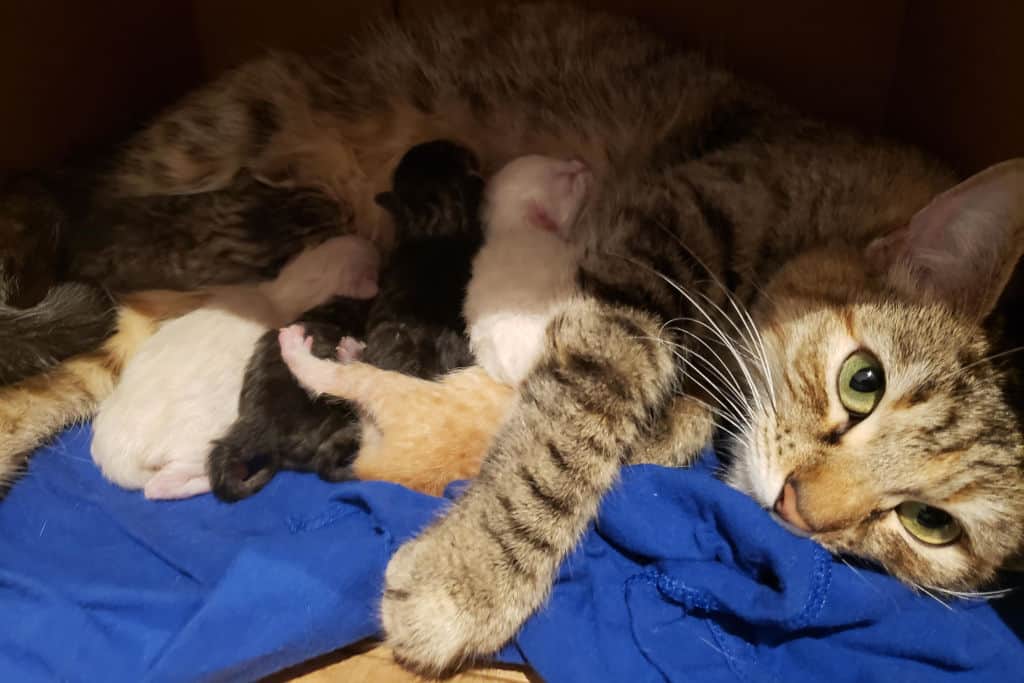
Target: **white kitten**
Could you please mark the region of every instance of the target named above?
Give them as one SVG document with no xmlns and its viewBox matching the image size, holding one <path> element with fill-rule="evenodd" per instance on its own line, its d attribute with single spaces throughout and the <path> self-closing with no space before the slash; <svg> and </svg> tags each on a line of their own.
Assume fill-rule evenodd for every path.
<svg viewBox="0 0 1024 683">
<path fill-rule="evenodd" d="M 541 354 L 546 326 L 568 303 L 576 291 L 575 277 L 581 248 L 568 238 L 592 181 L 592 175 L 582 162 L 559 160 L 541 156 L 526 156 L 511 161 L 488 182 L 483 213 L 485 243 L 475 258 L 464 307 L 471 348 L 477 361 L 495 380 L 515 386 L 527 376 Z"/>
<path fill-rule="evenodd" d="M 279 327 L 336 295 L 367 299 L 375 295 L 379 256 L 372 243 L 359 237 L 349 236 L 334 238 L 300 254 L 284 267 L 275 280 L 248 286 L 217 288 L 209 305 L 165 324 L 128 363 L 114 392 L 101 405 L 93 426 L 92 456 L 108 479 L 129 489 L 143 488 L 147 498 L 182 498 L 210 491 L 206 463 L 212 440 L 223 435 L 236 418 L 245 368 L 259 338 L 269 329 Z"/>
</svg>

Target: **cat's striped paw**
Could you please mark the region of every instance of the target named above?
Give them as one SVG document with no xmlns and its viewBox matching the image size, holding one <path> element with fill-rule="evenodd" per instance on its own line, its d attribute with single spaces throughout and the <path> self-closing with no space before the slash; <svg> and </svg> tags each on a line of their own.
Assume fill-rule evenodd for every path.
<svg viewBox="0 0 1024 683">
<path fill-rule="evenodd" d="M 531 613 L 537 588 L 521 577 L 491 570 L 501 565 L 502 559 L 494 556 L 494 541 L 478 526 L 461 524 L 448 517 L 399 548 L 387 567 L 380 613 L 387 643 L 400 663 L 417 672 L 431 676 L 445 675 L 475 661 L 484 661 L 512 638 Z"/>
</svg>

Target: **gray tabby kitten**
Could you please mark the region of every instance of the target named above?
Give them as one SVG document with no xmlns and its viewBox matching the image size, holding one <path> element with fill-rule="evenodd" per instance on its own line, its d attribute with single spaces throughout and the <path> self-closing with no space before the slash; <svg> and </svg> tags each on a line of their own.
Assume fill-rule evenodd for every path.
<svg viewBox="0 0 1024 683">
<path fill-rule="evenodd" d="M 956 187 L 950 173 L 913 150 L 824 127 L 778 106 L 765 94 L 620 18 L 549 4 L 439 15 L 415 27 L 389 24 L 322 62 L 280 55 L 243 66 L 174 107 L 126 145 L 102 187 L 111 198 L 199 195 L 226 187 L 243 170 L 270 184 L 315 186 L 352 210 L 358 231 L 390 240 L 388 217 L 373 203 L 406 148 L 428 139 L 451 138 L 472 149 L 488 171 L 523 153 L 580 156 L 595 172 L 598 185 L 575 230 L 589 245 L 578 274 L 583 300 L 549 325 L 545 355 L 523 385 L 518 405 L 491 448 L 478 478 L 450 512 L 400 549 L 388 567 L 381 611 L 386 640 L 401 660 L 421 671 L 437 673 L 499 649 L 544 601 L 558 566 L 580 537 L 624 463 L 687 464 L 708 438 L 713 424 L 732 438 L 731 482 L 830 549 L 874 561 L 910 584 L 963 592 L 987 584 L 1024 540 L 1024 458 L 1020 427 L 1003 394 L 1004 375 L 982 326 L 1024 249 L 1024 161 L 1003 163 Z"/>
</svg>

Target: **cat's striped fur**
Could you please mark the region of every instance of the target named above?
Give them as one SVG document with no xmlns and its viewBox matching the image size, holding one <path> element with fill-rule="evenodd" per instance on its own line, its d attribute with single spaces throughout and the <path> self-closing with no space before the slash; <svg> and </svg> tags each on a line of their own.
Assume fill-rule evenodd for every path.
<svg viewBox="0 0 1024 683">
<path fill-rule="evenodd" d="M 914 150 L 859 137 L 802 119 L 700 58 L 679 52 L 630 21 L 555 5 L 523 6 L 456 15 L 442 12 L 414 26 L 387 24 L 323 62 L 278 55 L 242 67 L 185 100 L 128 143 L 104 185 L 110 196 L 181 195 L 219 191 L 243 169 L 269 183 L 317 186 L 353 208 L 358 231 L 390 240 L 387 218 L 372 202 L 406 148 L 425 139 L 452 138 L 475 151 L 487 171 L 522 153 L 583 157 L 599 183 L 579 226 L 590 245 L 578 275 L 585 297 L 549 327 L 547 349 L 471 487 L 446 516 L 399 550 L 388 568 L 381 613 L 387 640 L 403 662 L 434 673 L 499 648 L 544 600 L 556 568 L 587 526 L 623 462 L 644 460 L 652 439 L 677 441 L 688 429 L 667 428 L 682 393 L 721 407 L 720 428 L 737 434 L 737 482 L 770 507 L 788 471 L 810 492 L 819 476 L 847 505 L 803 511 L 828 546 L 877 561 L 908 582 L 962 591 L 985 583 L 1024 535 L 1022 459 L 1019 428 L 1000 395 L 1000 376 L 978 323 L 985 306 L 967 316 L 921 259 L 921 245 L 897 231 L 955 179 Z M 935 232 L 956 281 L 958 256 L 980 258 L 963 291 L 994 301 L 1020 253 L 1020 207 L 1016 205 L 972 232 Z M 872 423 L 835 426 L 835 349 L 868 342 L 892 365 L 914 358 L 911 371 L 891 365 L 888 399 Z M 934 553 L 892 526 L 894 489 L 939 505 L 950 495 L 967 499 L 963 539 Z M 1021 182 L 1011 166 L 970 198 L 999 203 Z M 726 290 L 750 309 L 758 336 L 738 314 L 727 321 L 713 307 L 732 311 Z M 928 487 L 942 452 L 946 480 L 964 484 L 954 491 Z M 849 464 L 854 452 L 876 467 L 877 481 L 856 466 L 831 466 L 830 454 Z M 742 362 L 718 362 L 710 353 L 730 354 L 713 331 L 717 325 Z M 993 438 L 974 442 L 968 423 L 982 415 Z M 995 250 L 974 249 L 968 234 L 980 234 Z M 869 249 L 872 239 L 895 236 L 884 251 Z M 692 444 L 673 453 L 680 464 L 692 456 Z M 849 500 L 846 490 L 862 492 L 861 503 Z M 915 405 L 896 414 L 900 401 Z"/>
</svg>

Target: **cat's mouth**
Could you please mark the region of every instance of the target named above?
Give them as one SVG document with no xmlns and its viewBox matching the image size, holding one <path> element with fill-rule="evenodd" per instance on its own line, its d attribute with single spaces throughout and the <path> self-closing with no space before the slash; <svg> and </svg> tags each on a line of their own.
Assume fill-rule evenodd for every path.
<svg viewBox="0 0 1024 683">
<path fill-rule="evenodd" d="M 778 524 L 795 535 L 807 538 L 812 537 L 812 532 L 795 506 L 795 495 L 786 496 L 789 479 L 771 460 L 765 435 L 759 432 L 750 444 L 737 455 L 745 461 L 741 464 L 733 462 L 732 475 L 729 479 L 730 485 L 748 494 L 764 507 Z"/>
</svg>

